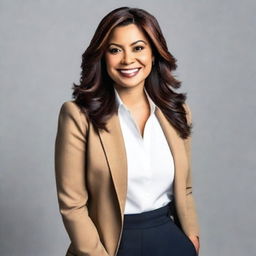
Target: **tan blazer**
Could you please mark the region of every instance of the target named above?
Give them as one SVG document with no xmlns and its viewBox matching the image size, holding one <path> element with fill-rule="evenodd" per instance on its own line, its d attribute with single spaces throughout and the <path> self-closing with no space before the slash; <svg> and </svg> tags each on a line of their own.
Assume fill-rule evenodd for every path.
<svg viewBox="0 0 256 256">
<path fill-rule="evenodd" d="M 66 230 L 71 241 L 66 256 L 74 255 L 81 256 L 116 256 L 122 233 L 123 219 L 127 188 L 127 164 L 125 146 L 118 117 L 115 113 L 107 122 L 110 133 L 103 131 L 99 132 L 93 128 L 92 124 L 73 101 L 65 101 L 62 106 L 59 113 L 58 126 L 55 144 L 55 169 L 57 192 L 60 212 Z M 187 236 L 192 235 L 199 236 L 199 227 L 197 219 L 196 209 L 192 191 L 190 148 L 191 141 L 180 138 L 161 110 L 157 108 L 156 115 L 163 130 L 174 158 L 175 171 L 174 182 L 174 198 L 177 215 L 182 229 Z M 190 108 L 185 104 L 188 122 L 192 121 Z"/>
</svg>

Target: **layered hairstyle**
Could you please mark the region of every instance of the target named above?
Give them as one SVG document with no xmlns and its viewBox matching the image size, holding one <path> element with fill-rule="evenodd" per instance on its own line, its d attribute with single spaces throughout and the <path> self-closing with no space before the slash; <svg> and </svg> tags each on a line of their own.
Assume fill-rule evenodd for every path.
<svg viewBox="0 0 256 256">
<path fill-rule="evenodd" d="M 172 72 L 177 68 L 176 59 L 168 50 L 167 44 L 157 20 L 153 15 L 142 9 L 138 8 L 120 7 L 107 14 L 100 22 L 88 47 L 82 55 L 80 84 L 73 83 L 73 91 L 72 96 L 75 102 L 91 122 L 95 128 L 104 130 L 109 132 L 106 126 L 106 121 L 115 113 L 117 113 L 117 106 L 115 103 L 115 95 L 113 81 L 110 77 L 107 72 L 104 56 L 107 46 L 108 39 L 111 32 L 114 28 L 131 24 L 135 24 L 144 32 L 150 43 L 155 60 L 150 73 L 145 80 L 144 86 L 147 92 L 153 101 L 161 110 L 167 119 L 175 129 L 181 138 L 185 139 L 191 135 L 192 124 L 187 124 L 186 113 L 183 104 L 187 98 L 186 93 L 178 93 L 173 90 L 181 87 L 181 82 L 176 79 Z"/>
</svg>

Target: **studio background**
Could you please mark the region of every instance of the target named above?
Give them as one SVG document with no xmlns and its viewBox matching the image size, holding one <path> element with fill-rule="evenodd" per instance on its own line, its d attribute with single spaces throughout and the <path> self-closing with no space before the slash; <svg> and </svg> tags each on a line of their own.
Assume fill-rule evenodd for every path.
<svg viewBox="0 0 256 256">
<path fill-rule="evenodd" d="M 197 208 L 201 230 L 201 256 L 254 255 L 256 250 L 255 239 L 256 191 L 255 187 L 256 171 L 255 142 L 256 120 L 255 84 L 256 80 L 255 63 L 256 51 L 255 47 L 256 31 L 255 1 L 186 0 L 130 1 L 98 1 L 38 0 L 14 1 L 0 0 L 0 113 L 1 117 L 0 136 L 0 256 L 64 256 L 69 243 L 69 239 L 62 222 L 58 209 L 54 171 L 54 142 L 56 134 L 58 113 L 62 103 L 71 99 L 71 87 L 73 82 L 78 83 L 80 76 L 81 55 L 87 47 L 100 20 L 111 10 L 123 6 L 138 7 L 149 11 L 157 18 L 168 43 L 169 50 L 177 59 L 178 68 L 175 73 L 177 78 L 183 82 L 179 92 L 187 92 L 188 100 L 192 113 L 194 126 L 192 144 L 192 159 L 193 191 Z"/>
</svg>

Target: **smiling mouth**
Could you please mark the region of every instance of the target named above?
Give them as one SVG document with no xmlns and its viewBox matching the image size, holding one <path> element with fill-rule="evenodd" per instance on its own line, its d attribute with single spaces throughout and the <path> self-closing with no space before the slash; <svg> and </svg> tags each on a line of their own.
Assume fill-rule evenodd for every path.
<svg viewBox="0 0 256 256">
<path fill-rule="evenodd" d="M 117 69 L 122 76 L 127 77 L 132 77 L 138 74 L 138 73 L 141 68 L 141 67 L 139 68 L 123 69 Z"/>
<path fill-rule="evenodd" d="M 130 69 L 116 69 L 120 72 L 126 74 L 130 74 L 138 71 L 140 68 L 132 68 Z"/>
</svg>

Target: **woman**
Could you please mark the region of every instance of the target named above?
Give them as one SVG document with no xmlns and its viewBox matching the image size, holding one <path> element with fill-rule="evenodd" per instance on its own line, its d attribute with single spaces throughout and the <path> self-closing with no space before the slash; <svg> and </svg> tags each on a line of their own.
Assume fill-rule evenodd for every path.
<svg viewBox="0 0 256 256">
<path fill-rule="evenodd" d="M 172 71 L 176 69 L 176 60 L 168 51 L 166 43 L 156 19 L 143 9 L 123 7 L 114 10 L 103 18 L 82 58 L 80 85 L 74 84 L 73 101 L 64 102 L 59 113 L 58 127 L 55 145 L 55 169 L 57 190 L 60 212 L 71 242 L 66 255 L 89 256 L 133 256 L 142 255 L 151 256 L 177 255 L 181 256 L 197 255 L 199 251 L 199 228 L 194 199 L 192 193 L 191 164 L 190 156 L 192 119 L 190 109 L 185 102 L 186 95 L 172 90 L 180 87 L 180 82 L 173 77 Z"/>
</svg>

